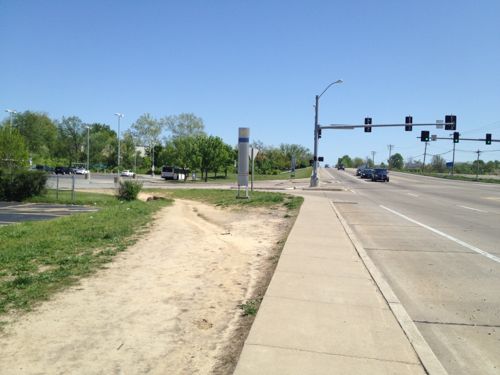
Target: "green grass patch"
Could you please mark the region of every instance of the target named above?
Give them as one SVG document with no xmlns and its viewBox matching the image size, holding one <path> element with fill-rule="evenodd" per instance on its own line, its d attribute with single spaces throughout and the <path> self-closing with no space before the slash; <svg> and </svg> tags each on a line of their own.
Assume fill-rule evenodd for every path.
<svg viewBox="0 0 500 375">
<path fill-rule="evenodd" d="M 249 199 L 245 199 L 237 198 L 236 190 L 201 189 L 174 189 L 172 190 L 161 190 L 162 193 L 174 199 L 183 199 L 194 200 L 223 207 L 264 207 L 283 206 L 290 210 L 298 210 L 303 202 L 303 197 L 288 194 L 273 192 L 267 192 L 255 191 L 251 193 Z"/>
<path fill-rule="evenodd" d="M 489 183 L 496 184 L 500 184 L 500 178 L 485 177 L 485 175 L 479 175 L 477 180 L 475 176 L 468 175 L 468 176 L 457 174 L 453 175 L 449 174 L 426 172 L 422 173 L 418 172 L 400 171 L 401 172 L 410 174 L 421 175 L 452 180 L 468 181 L 475 182 Z"/>
<path fill-rule="evenodd" d="M 113 196 L 90 193 L 79 193 L 75 203 L 94 206 L 99 208 L 98 212 L 81 213 L 48 221 L 28 222 L 0 227 L 0 314 L 13 309 L 29 309 L 36 303 L 49 297 L 55 292 L 75 282 L 79 277 L 91 274 L 111 260 L 115 254 L 135 242 L 135 235 L 144 230 L 154 212 L 172 201 L 168 200 L 158 200 L 147 202 L 137 201 L 123 202 Z M 58 200 L 49 196 L 29 199 L 31 202 L 70 203 L 71 197 L 62 197 Z"/>
<path fill-rule="evenodd" d="M 268 175 L 255 174 L 254 181 L 278 180 L 301 179 L 306 178 L 310 178 L 312 171 L 312 167 L 297 169 L 293 175 L 291 172 L 280 172 L 276 174 L 266 174 Z M 227 177 L 223 175 L 216 176 L 209 174 L 207 182 L 214 183 L 221 182 L 219 183 L 237 182 L 237 174 L 233 173 L 228 173 Z M 198 173 L 196 181 L 192 181 L 190 177 L 185 181 L 188 183 L 200 183 L 205 182 Z M 251 178 L 249 175 L 249 180 Z"/>
</svg>

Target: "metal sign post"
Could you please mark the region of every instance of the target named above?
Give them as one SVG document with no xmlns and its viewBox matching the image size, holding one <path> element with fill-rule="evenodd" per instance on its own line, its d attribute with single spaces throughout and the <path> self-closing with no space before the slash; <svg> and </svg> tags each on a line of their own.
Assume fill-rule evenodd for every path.
<svg viewBox="0 0 500 375">
<path fill-rule="evenodd" d="M 250 150 L 251 169 L 251 192 L 253 192 L 254 173 L 254 162 L 259 150 L 253 147 L 251 147 Z"/>
</svg>

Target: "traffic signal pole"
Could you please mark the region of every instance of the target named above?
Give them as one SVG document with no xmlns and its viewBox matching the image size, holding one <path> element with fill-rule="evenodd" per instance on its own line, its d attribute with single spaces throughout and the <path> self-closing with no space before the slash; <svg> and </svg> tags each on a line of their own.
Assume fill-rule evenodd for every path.
<svg viewBox="0 0 500 375">
<path fill-rule="evenodd" d="M 453 142 L 453 150 L 452 165 L 451 174 L 453 177 L 454 173 L 454 168 L 455 154 L 455 150 L 456 144 L 457 143 Z"/>
</svg>

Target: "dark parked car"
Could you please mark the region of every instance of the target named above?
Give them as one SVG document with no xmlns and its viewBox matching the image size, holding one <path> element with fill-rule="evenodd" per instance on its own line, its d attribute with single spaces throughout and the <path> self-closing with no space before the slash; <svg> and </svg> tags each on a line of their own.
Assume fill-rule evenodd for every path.
<svg viewBox="0 0 500 375">
<path fill-rule="evenodd" d="M 56 175 L 57 174 L 61 174 L 63 175 L 67 174 L 71 174 L 73 173 L 71 168 L 67 167 L 57 166 L 54 171 Z"/>
<path fill-rule="evenodd" d="M 378 181 L 389 182 L 389 178 L 387 169 L 383 168 L 377 168 L 375 169 L 374 169 L 371 177 L 372 181 Z"/>
</svg>

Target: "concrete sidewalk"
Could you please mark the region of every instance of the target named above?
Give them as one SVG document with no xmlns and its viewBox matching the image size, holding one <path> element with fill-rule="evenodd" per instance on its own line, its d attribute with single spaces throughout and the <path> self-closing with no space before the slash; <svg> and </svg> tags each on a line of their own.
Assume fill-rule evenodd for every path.
<svg viewBox="0 0 500 375">
<path fill-rule="evenodd" d="M 285 245 L 277 267 L 245 344 L 235 371 L 237 375 L 290 374 L 427 374 L 414 349 L 346 233 L 329 199 L 319 192 L 306 195 L 299 215 Z"/>
</svg>

